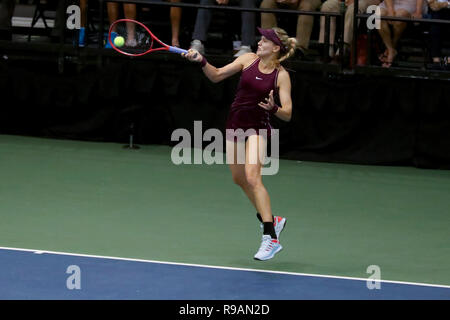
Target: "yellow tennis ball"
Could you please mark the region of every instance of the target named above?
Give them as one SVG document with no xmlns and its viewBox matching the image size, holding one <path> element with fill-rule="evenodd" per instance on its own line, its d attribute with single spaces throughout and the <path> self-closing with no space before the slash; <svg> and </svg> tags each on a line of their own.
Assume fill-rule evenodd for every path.
<svg viewBox="0 0 450 320">
<path fill-rule="evenodd" d="M 125 39 L 121 36 L 117 36 L 114 40 L 114 45 L 117 47 L 122 47 L 125 43 Z"/>
</svg>

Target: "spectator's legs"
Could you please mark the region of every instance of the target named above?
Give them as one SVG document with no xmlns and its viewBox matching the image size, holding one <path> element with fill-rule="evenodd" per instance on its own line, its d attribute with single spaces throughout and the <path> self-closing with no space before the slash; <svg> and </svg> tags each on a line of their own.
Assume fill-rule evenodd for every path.
<svg viewBox="0 0 450 320">
<path fill-rule="evenodd" d="M 133 23 L 127 23 L 127 45 L 131 46 L 135 46 L 136 45 L 135 36 L 135 24 Z M 136 4 L 123 4 L 125 18 L 127 19 L 131 19 L 135 20 L 137 15 L 136 12 Z"/>
<path fill-rule="evenodd" d="M 444 9 L 440 10 L 442 14 L 441 19 L 448 20 L 450 20 L 450 10 L 448 9 Z M 448 25 L 444 26 L 440 26 L 443 28 L 441 30 L 443 31 L 442 34 L 446 35 L 450 34 L 450 26 Z M 443 57 L 447 60 L 446 61 L 447 67 L 450 67 L 450 56 Z M 441 38 L 440 38 L 439 37 L 440 41 L 444 40 Z M 440 45 L 443 43 L 441 41 Z M 449 68 L 448 70 L 450 70 Z"/>
<path fill-rule="evenodd" d="M 136 9 L 136 4 L 124 4 L 124 14 L 126 19 L 131 19 L 135 20 L 137 16 Z"/>
<path fill-rule="evenodd" d="M 354 15 L 353 17 L 354 9 L 354 3 L 353 3 L 348 6 L 345 14 L 344 23 L 344 43 L 350 45 L 352 41 L 353 37 L 353 31 Z M 363 8 L 365 4 L 365 0 L 360 0 L 358 5 L 359 9 L 359 13 L 367 11 L 366 10 L 366 8 Z"/>
<path fill-rule="evenodd" d="M 80 4 L 81 18 L 81 27 L 85 28 L 86 26 L 87 21 L 85 20 L 87 19 L 86 15 L 87 1 L 89 0 L 80 0 Z"/>
<path fill-rule="evenodd" d="M 433 62 L 438 63 L 440 62 L 441 58 L 441 29 L 442 29 L 441 25 L 437 24 L 431 24 L 430 30 L 431 42 L 431 56 L 433 60 Z M 441 14 L 443 10 L 436 11 L 430 10 L 431 18 L 434 19 L 441 19 L 443 18 Z"/>
<path fill-rule="evenodd" d="M 334 44 L 336 29 L 336 18 L 332 17 L 330 19 L 329 42 L 331 46 L 330 47 L 329 54 L 330 56 L 334 55 L 334 51 L 332 45 Z M 339 12 L 339 1 L 337 0 L 327 0 L 327 1 L 323 3 L 321 8 L 321 12 Z M 325 17 L 321 15 L 320 20 L 320 24 L 319 43 L 325 43 Z"/>
<path fill-rule="evenodd" d="M 383 67 L 390 67 L 395 58 L 397 54 L 396 45 L 400 36 L 403 31 L 405 27 L 406 23 L 381 20 L 381 27 L 379 33 L 387 49 L 387 56 L 385 62 L 383 63 Z M 406 17 L 410 14 L 406 11 L 401 9 L 396 12 L 396 16 Z M 382 8 L 381 9 L 381 16 L 387 16 L 387 10 Z M 389 27 L 390 23 L 393 27 L 394 31 L 392 35 Z"/>
<path fill-rule="evenodd" d="M 324 2 L 321 8 L 321 12 L 339 12 L 339 0 L 326 0 L 328 1 Z M 319 43 L 324 43 L 325 41 L 325 17 L 321 15 L 320 20 L 320 24 Z M 330 17 L 330 34 L 329 32 L 330 37 L 329 42 L 330 40 L 330 44 L 333 44 L 335 39 L 336 25 L 336 19 L 332 17 L 331 19 Z"/>
<path fill-rule="evenodd" d="M 80 20 L 81 26 L 78 36 L 78 42 L 79 46 L 83 47 L 86 44 L 85 39 L 85 30 L 87 23 L 87 1 L 89 0 L 80 0 L 81 22 Z"/>
<path fill-rule="evenodd" d="M 314 17 L 309 15 L 300 15 L 298 19 L 297 26 L 297 35 L 298 47 L 303 50 L 308 49 L 309 45 L 310 38 L 313 26 Z M 310 11 L 314 11 L 318 9 L 321 4 L 321 0 L 301 0 L 297 10 Z"/>
<path fill-rule="evenodd" d="M 207 31 L 209 27 L 211 20 L 212 14 L 211 10 L 203 9 L 198 9 L 195 25 L 193 34 L 192 39 L 195 40 L 199 40 L 203 42 L 206 41 Z M 212 0 L 201 0 L 199 4 L 206 5 L 212 5 L 214 1 Z"/>
<path fill-rule="evenodd" d="M 118 3 L 108 2 L 107 5 L 108 17 L 111 24 L 115 21 L 119 19 L 119 8 Z M 125 18 L 130 19 L 136 19 L 136 4 L 123 4 Z M 127 25 L 127 45 L 133 46 L 135 42 L 135 26 L 132 22 Z M 111 31 L 115 32 L 118 31 L 114 29 Z"/>
<path fill-rule="evenodd" d="M 107 5 L 107 11 L 110 24 L 111 24 L 115 21 L 118 20 L 119 14 L 118 3 L 112 2 L 108 2 Z M 116 31 L 115 28 L 111 31 L 115 32 Z"/>
<path fill-rule="evenodd" d="M 389 26 L 389 22 L 386 20 L 381 20 L 380 23 L 380 27 L 379 32 L 381 39 L 382 37 L 383 42 L 388 50 L 390 49 L 388 48 L 393 48 L 393 45 L 391 37 L 391 32 Z M 387 10 L 383 8 L 381 8 L 381 16 L 387 16 Z"/>
<path fill-rule="evenodd" d="M 400 22 L 396 21 L 398 22 L 393 22 L 394 35 L 393 36 L 393 44 L 396 49 L 399 40 L 403 32 L 407 26 L 407 23 L 403 22 Z M 400 9 L 396 11 L 396 17 L 406 18 L 410 18 L 411 14 L 407 11 L 402 9 Z"/>
<path fill-rule="evenodd" d="M 272 27 L 277 27 L 277 21 L 276 17 L 274 13 L 261 13 L 261 26 L 263 29 L 274 28 Z M 267 9 L 277 9 L 278 7 L 277 2 L 274 0 L 263 0 L 260 6 L 260 8 Z"/>
<path fill-rule="evenodd" d="M 180 23 L 181 21 L 182 9 L 179 7 L 171 7 L 170 10 L 170 16 L 172 32 L 172 46 L 180 47 L 179 38 Z M 170 0 L 170 2 L 179 2 L 182 0 Z"/>
<path fill-rule="evenodd" d="M 241 12 L 241 29 L 242 45 L 247 46 L 252 46 L 255 42 L 255 13 L 251 12 Z M 241 7 L 250 8 L 256 8 L 255 0 L 241 0 Z"/>
<path fill-rule="evenodd" d="M 441 47 L 441 26 L 438 24 L 431 24 L 430 32 L 431 40 L 431 56 L 434 62 L 440 63 Z M 439 19 L 441 18 L 440 13 L 442 11 L 436 11 L 430 10 L 431 18 L 434 19 Z"/>
<path fill-rule="evenodd" d="M 344 37 L 344 43 L 351 45 L 351 44 L 353 40 L 353 27 L 354 19 L 353 15 L 354 9 L 354 5 L 352 2 L 352 4 L 348 6 L 346 12 L 345 16 Z M 370 5 L 378 5 L 380 1 L 376 0 L 360 0 L 358 6 L 359 13 L 366 13 L 367 9 Z"/>
<path fill-rule="evenodd" d="M 0 39 L 10 39 L 11 37 L 11 20 L 14 10 L 15 5 L 15 1 L 13 0 L 0 0 Z"/>
</svg>

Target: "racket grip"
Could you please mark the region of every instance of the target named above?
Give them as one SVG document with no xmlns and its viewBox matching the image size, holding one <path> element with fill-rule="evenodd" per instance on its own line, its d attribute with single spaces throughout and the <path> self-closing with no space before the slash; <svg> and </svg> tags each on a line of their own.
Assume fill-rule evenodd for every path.
<svg viewBox="0 0 450 320">
<path fill-rule="evenodd" d="M 170 46 L 169 48 L 169 52 L 177 53 L 180 54 L 185 53 L 185 54 L 189 51 L 179 48 Z"/>
</svg>

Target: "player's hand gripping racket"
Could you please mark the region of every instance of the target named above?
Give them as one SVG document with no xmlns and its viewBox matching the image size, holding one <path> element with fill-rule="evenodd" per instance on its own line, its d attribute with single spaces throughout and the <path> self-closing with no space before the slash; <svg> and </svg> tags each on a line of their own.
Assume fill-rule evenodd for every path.
<svg viewBox="0 0 450 320">
<path fill-rule="evenodd" d="M 168 45 L 159 40 L 143 23 L 129 19 L 121 19 L 114 22 L 110 27 L 108 36 L 108 40 L 113 49 L 122 54 L 130 56 L 140 56 L 157 51 L 167 51 L 180 54 L 185 54 L 189 51 Z M 156 43 L 162 46 L 154 48 L 153 46 Z"/>
</svg>

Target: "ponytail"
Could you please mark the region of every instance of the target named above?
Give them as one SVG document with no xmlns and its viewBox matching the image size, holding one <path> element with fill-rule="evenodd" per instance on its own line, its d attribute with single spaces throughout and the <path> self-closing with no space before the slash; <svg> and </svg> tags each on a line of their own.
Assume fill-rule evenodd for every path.
<svg viewBox="0 0 450 320">
<path fill-rule="evenodd" d="M 294 55 L 297 45 L 297 39 L 295 38 L 290 38 L 285 30 L 276 27 L 272 29 L 274 30 L 284 46 L 285 51 L 282 54 L 280 50 L 280 54 L 276 61 L 277 65 L 284 61 L 290 57 Z"/>
</svg>

